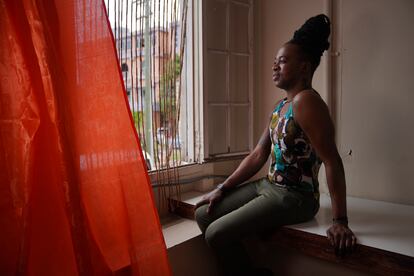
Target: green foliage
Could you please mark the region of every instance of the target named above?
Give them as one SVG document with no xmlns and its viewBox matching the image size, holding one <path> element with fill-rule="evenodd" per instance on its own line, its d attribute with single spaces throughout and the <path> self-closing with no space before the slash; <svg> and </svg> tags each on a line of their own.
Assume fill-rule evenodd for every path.
<svg viewBox="0 0 414 276">
<path fill-rule="evenodd" d="M 138 128 L 138 126 L 142 126 L 143 120 L 143 112 L 141 111 L 133 111 L 132 114 L 134 122 L 136 128 Z"/>
<path fill-rule="evenodd" d="M 181 70 L 181 58 L 177 55 L 174 60 L 169 60 L 165 66 L 165 70 L 160 79 L 160 95 L 161 99 L 160 104 L 160 109 L 162 121 L 166 116 L 165 112 L 169 112 L 171 114 L 175 114 L 176 110 L 176 99 L 175 95 L 176 91 L 176 83 L 180 76 Z"/>
<path fill-rule="evenodd" d="M 161 77 L 161 83 L 167 83 L 172 80 L 174 79 L 177 80 L 179 76 L 181 71 L 181 66 L 180 68 L 181 62 L 181 60 L 179 56 L 177 55 L 174 60 L 168 60 L 165 66 L 165 71 L 163 75 Z"/>
</svg>

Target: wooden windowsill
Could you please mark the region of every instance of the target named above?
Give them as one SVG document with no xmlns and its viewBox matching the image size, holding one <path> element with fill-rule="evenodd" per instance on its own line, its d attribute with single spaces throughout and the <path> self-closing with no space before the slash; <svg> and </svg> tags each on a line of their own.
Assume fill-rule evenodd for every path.
<svg viewBox="0 0 414 276">
<path fill-rule="evenodd" d="M 167 249 L 173 247 L 191 239 L 202 234 L 197 224 L 194 220 L 189 219 L 180 217 L 175 215 L 170 216 L 162 220 L 162 230 Z"/>
<path fill-rule="evenodd" d="M 404 205 L 358 198 L 352 197 L 347 197 L 349 225 L 356 235 L 358 240 L 357 250 L 352 255 L 342 258 L 336 256 L 332 247 L 326 237 L 326 231 L 332 223 L 330 200 L 329 195 L 321 195 L 319 212 L 313 220 L 305 223 L 287 226 L 283 227 L 268 237 L 267 241 L 278 245 L 296 249 L 303 253 L 363 271 L 384 275 L 414 275 L 414 206 Z M 189 219 L 194 218 L 194 206 L 203 194 L 195 191 L 182 195 L 181 201 L 172 200 L 177 205 L 176 212 Z"/>
</svg>

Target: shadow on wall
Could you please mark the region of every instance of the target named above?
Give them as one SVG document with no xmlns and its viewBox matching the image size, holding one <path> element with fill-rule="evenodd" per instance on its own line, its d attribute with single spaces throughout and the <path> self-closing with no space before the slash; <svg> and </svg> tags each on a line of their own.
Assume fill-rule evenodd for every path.
<svg viewBox="0 0 414 276">
<path fill-rule="evenodd" d="M 368 274 L 329 262 L 301 254 L 293 250 L 279 247 L 256 238 L 252 238 L 246 241 L 246 245 L 251 253 L 251 257 L 258 267 L 267 267 L 273 270 L 276 275 L 302 276 L 305 275 L 325 275 L 346 276 L 350 275 L 357 276 L 364 276 Z M 210 248 L 205 243 L 201 235 L 183 243 L 168 249 L 168 255 L 172 271 L 174 276 L 190 276 L 194 275 L 201 276 L 219 276 L 218 267 Z"/>
<path fill-rule="evenodd" d="M 212 276 L 219 275 L 217 265 L 215 259 L 211 250 L 207 245 L 201 235 L 192 239 L 173 247 L 168 249 L 168 256 L 173 274 L 175 276 L 190 276 L 194 275 L 201 276 Z"/>
</svg>

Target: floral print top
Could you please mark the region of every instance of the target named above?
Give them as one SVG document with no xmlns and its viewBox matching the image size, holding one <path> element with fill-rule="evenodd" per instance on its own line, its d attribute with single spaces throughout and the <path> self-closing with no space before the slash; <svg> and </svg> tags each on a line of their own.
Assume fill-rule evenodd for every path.
<svg viewBox="0 0 414 276">
<path fill-rule="evenodd" d="M 269 128 L 270 136 L 272 144 L 271 151 L 271 163 L 269 169 L 268 176 L 269 180 L 273 183 L 300 191 L 313 192 L 316 198 L 319 199 L 319 189 L 318 174 L 321 163 L 321 161 L 313 149 L 307 136 L 294 119 L 293 112 L 293 104 L 285 98 L 277 106 L 273 112 Z M 284 115 L 281 115 L 282 107 L 289 102 L 288 109 Z"/>
</svg>

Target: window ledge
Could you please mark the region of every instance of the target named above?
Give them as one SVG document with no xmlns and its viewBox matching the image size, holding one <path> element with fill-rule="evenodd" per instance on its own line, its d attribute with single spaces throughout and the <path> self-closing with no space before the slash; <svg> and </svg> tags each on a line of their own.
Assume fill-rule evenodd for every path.
<svg viewBox="0 0 414 276">
<path fill-rule="evenodd" d="M 414 220 L 414 206 L 398 204 L 352 197 L 347 197 L 350 226 L 356 235 L 358 240 L 357 250 L 352 255 L 345 258 L 336 257 L 333 249 L 326 237 L 326 231 L 332 223 L 331 201 L 329 195 L 322 194 L 320 201 L 321 207 L 315 218 L 309 222 L 281 227 L 281 228 L 265 238 L 267 244 L 274 244 L 279 246 L 296 249 L 305 254 L 360 270 L 383 275 L 411 275 L 414 271 L 414 235 L 414 224 L 410 223 Z M 194 216 L 194 204 L 201 195 L 196 192 L 183 194 L 176 211 L 189 218 Z M 171 231 L 168 239 L 170 244 L 174 244 L 173 240 L 186 240 L 177 234 L 187 236 L 187 240 L 200 234 L 195 222 L 186 222 L 193 226 L 193 235 L 191 235 L 191 228 L 181 230 Z"/>
<path fill-rule="evenodd" d="M 213 155 L 209 157 L 206 157 L 204 161 L 206 163 L 214 162 L 225 161 L 237 160 L 242 159 L 249 155 L 250 152 L 243 152 L 239 153 L 233 153 L 223 154 Z"/>
<path fill-rule="evenodd" d="M 162 230 L 164 237 L 167 249 L 175 246 L 185 242 L 202 234 L 196 222 L 192 220 L 184 218 L 174 215 L 170 215 L 162 220 Z"/>
</svg>

